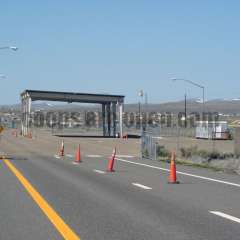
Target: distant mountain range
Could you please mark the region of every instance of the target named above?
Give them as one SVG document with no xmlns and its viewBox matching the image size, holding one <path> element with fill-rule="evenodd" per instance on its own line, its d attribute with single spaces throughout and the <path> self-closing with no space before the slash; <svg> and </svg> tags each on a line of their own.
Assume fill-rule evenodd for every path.
<svg viewBox="0 0 240 240">
<path fill-rule="evenodd" d="M 209 100 L 205 102 L 204 107 L 205 111 L 213 112 L 217 112 L 225 114 L 240 114 L 240 98 L 235 98 L 233 99 L 219 99 Z M 34 110 L 46 110 L 50 111 L 51 110 L 74 111 L 97 110 L 101 110 L 101 105 L 75 104 L 76 103 L 68 104 L 60 104 L 44 102 L 38 103 L 33 102 L 32 106 Z M 146 105 L 147 104 L 141 104 L 142 111 L 155 112 L 169 112 L 176 113 L 184 111 L 184 101 L 176 101 L 174 102 L 170 102 L 155 104 L 150 103 Z M 188 113 L 192 112 L 201 111 L 203 107 L 201 99 L 187 99 L 187 109 Z M 139 103 L 134 103 L 132 104 L 125 104 L 124 110 L 127 112 L 137 112 L 139 108 Z M 21 111 L 21 105 L 19 104 L 14 105 L 4 105 L 0 106 L 0 110 L 4 110 Z"/>
<path fill-rule="evenodd" d="M 216 112 L 224 114 L 240 114 L 240 97 L 239 99 L 235 98 L 237 99 L 217 99 L 206 101 L 204 105 L 204 111 L 207 112 Z M 185 102 L 183 101 L 176 101 L 174 102 L 169 102 L 157 104 L 142 104 L 142 108 L 144 111 L 153 112 L 151 111 L 160 112 L 171 112 L 173 113 L 184 112 L 184 108 Z M 188 113 L 193 112 L 197 112 L 202 111 L 203 107 L 203 104 L 201 99 L 188 99 L 187 102 L 187 111 Z M 133 111 L 135 108 L 135 112 L 138 108 L 138 104 L 126 104 L 125 109 L 127 111 Z"/>
</svg>

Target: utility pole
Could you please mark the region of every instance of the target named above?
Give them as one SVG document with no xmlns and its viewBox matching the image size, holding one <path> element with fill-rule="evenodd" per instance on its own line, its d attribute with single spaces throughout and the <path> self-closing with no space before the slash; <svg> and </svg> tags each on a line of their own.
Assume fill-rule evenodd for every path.
<svg viewBox="0 0 240 240">
<path fill-rule="evenodd" d="M 187 127 L 187 96 L 185 92 L 185 97 L 184 108 L 184 112 L 185 116 L 184 125 L 186 129 Z"/>
</svg>

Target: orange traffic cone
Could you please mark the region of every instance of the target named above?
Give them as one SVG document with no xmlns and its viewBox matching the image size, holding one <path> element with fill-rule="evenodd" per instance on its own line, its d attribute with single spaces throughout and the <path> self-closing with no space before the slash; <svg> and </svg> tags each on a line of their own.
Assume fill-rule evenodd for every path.
<svg viewBox="0 0 240 240">
<path fill-rule="evenodd" d="M 111 158 L 109 160 L 108 167 L 107 171 L 109 172 L 113 172 L 116 170 L 113 169 L 114 165 L 115 158 L 116 154 L 116 146 L 113 150 L 113 152 Z"/>
<path fill-rule="evenodd" d="M 123 134 L 122 138 L 126 140 L 128 139 L 128 134 L 126 133 L 124 134 Z"/>
<path fill-rule="evenodd" d="M 17 130 L 16 129 L 12 131 L 12 135 L 16 137 L 17 137 Z"/>
<path fill-rule="evenodd" d="M 62 140 L 61 147 L 59 152 L 59 156 L 63 157 L 64 155 L 64 140 Z"/>
<path fill-rule="evenodd" d="M 81 158 L 80 147 L 80 143 L 78 146 L 77 152 L 76 150 L 75 161 L 73 162 L 77 163 L 80 163 L 81 162 Z"/>
<path fill-rule="evenodd" d="M 28 138 L 29 137 L 31 140 L 32 138 L 32 132 L 29 132 Z"/>
<path fill-rule="evenodd" d="M 172 151 L 171 157 L 170 170 L 170 174 L 168 182 L 170 184 L 179 184 L 179 181 L 177 181 L 176 170 L 176 166 L 175 161 L 176 155 L 174 151 Z"/>
</svg>

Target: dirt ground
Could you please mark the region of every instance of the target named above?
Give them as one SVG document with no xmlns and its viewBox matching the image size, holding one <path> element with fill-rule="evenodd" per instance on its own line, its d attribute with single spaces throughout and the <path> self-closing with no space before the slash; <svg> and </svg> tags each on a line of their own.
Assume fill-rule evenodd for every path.
<svg viewBox="0 0 240 240">
<path fill-rule="evenodd" d="M 3 152 L 11 156 L 25 156 L 28 154 L 38 154 L 52 156 L 58 154 L 62 140 L 64 140 L 65 154 L 69 154 L 74 155 L 79 143 L 80 145 L 82 155 L 100 155 L 108 158 L 112 153 L 114 146 L 117 150 L 117 155 L 121 155 L 135 157 L 140 157 L 141 153 L 141 139 L 130 139 L 126 140 L 122 139 L 93 137 L 89 138 L 73 137 L 60 137 L 52 136 L 51 132 L 41 129 L 35 130 L 32 139 L 20 136 L 18 130 L 18 137 L 16 137 L 12 134 L 13 130 L 8 129 L 1 134 L 0 147 L 0 154 L 2 150 Z M 234 141 L 230 140 L 214 140 L 216 141 L 209 140 L 197 139 L 185 137 L 160 137 L 158 139 L 159 145 L 163 145 L 167 150 L 180 150 L 182 147 L 187 148 L 197 146 L 199 150 L 204 150 L 209 152 L 216 151 L 223 153 L 234 153 Z"/>
<path fill-rule="evenodd" d="M 19 135 L 19 130 L 17 137 L 13 135 L 13 130 L 5 130 L 1 135 L 0 146 L 0 150 L 9 155 L 18 156 L 24 156 L 28 154 L 35 154 L 33 153 L 50 156 L 51 155 L 58 154 L 61 144 L 62 140 L 64 140 L 65 154 L 69 154 L 74 155 L 79 143 L 81 148 L 81 155 L 101 155 L 106 157 L 111 156 L 114 146 L 117 150 L 117 155 L 128 155 L 134 157 L 139 157 L 140 153 L 140 139 L 132 139 L 124 140 L 126 139 L 103 138 L 96 138 L 62 137 L 58 137 L 54 136 L 49 132 L 41 129 L 34 132 L 32 138 L 23 137 Z"/>
<path fill-rule="evenodd" d="M 199 150 L 204 150 L 209 152 L 216 151 L 222 153 L 233 153 L 234 151 L 234 141 L 232 140 L 216 140 L 198 139 L 186 137 L 163 137 L 159 139 L 159 145 L 162 145 L 166 147 L 166 149 L 170 150 L 174 149 L 178 150 L 182 148 L 187 148 L 197 146 Z"/>
</svg>

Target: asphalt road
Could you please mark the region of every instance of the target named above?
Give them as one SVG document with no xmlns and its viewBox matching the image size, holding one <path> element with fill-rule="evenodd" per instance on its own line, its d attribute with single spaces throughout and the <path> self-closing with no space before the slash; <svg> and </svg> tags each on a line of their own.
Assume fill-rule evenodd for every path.
<svg viewBox="0 0 240 240">
<path fill-rule="evenodd" d="M 239 205 L 240 193 L 240 176 L 214 172 L 205 169 L 177 166 L 179 172 L 178 178 L 181 183 L 177 185 L 171 185 L 167 183 L 169 165 L 135 158 L 121 157 L 116 161 L 114 174 L 105 172 L 107 165 L 107 160 L 105 156 L 82 156 L 83 162 L 77 165 L 72 163 L 73 157 L 56 158 L 53 152 L 48 155 L 32 152 L 23 141 L 11 142 L 21 148 L 25 148 L 26 156 L 15 156 L 10 162 L 32 185 L 49 205 L 74 233 L 82 240 L 153 240 L 204 240 L 235 240 L 240 239 L 240 209 Z M 7 240 L 15 240 L 65 239 L 43 210 L 30 195 L 25 186 L 20 183 L 19 179 L 8 166 L 5 160 L 0 160 L 0 239 Z M 3 155 L 7 150 L 0 147 Z"/>
</svg>

